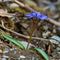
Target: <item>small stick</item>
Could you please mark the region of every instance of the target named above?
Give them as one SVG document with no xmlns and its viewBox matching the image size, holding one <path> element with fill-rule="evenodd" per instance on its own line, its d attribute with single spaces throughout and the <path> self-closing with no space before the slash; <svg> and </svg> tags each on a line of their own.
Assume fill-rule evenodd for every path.
<svg viewBox="0 0 60 60">
<path fill-rule="evenodd" d="M 2 20 L 1 23 L 2 21 L 2 26 L 0 26 L 1 27 L 7 31 L 11 32 L 11 33 L 15 34 L 20 37 L 27 39 L 30 39 L 30 36 L 26 36 L 22 34 L 16 32 L 9 29 L 4 26 L 4 22 Z M 36 40 L 37 40 L 43 41 L 50 42 L 50 39 L 46 39 L 37 37 L 31 37 L 31 39 Z M 60 45 L 57 46 L 60 47 Z M 54 43 L 53 41 L 52 43 Z"/>
<path fill-rule="evenodd" d="M 32 12 L 32 11 L 36 11 L 30 7 L 26 4 L 24 4 L 21 2 L 17 0 L 14 0 L 15 4 L 16 3 L 23 8 L 25 8 Z"/>
<path fill-rule="evenodd" d="M 32 12 L 32 11 L 36 11 L 30 7 L 29 6 L 25 4 L 25 5 L 17 0 L 14 0 L 16 3 L 22 7 L 27 9 Z M 48 21 L 53 24 L 60 27 L 60 22 L 58 22 L 50 18 L 48 18 Z"/>
<path fill-rule="evenodd" d="M 58 22 L 50 18 L 48 18 L 48 21 L 53 24 L 60 27 L 60 22 Z"/>
<path fill-rule="evenodd" d="M 18 36 L 22 37 L 26 39 L 30 39 L 30 37 L 31 36 L 26 36 L 22 34 L 16 32 L 12 30 L 5 27 L 4 24 L 3 20 L 1 20 L 2 26 L 0 26 L 1 27 L 7 31 L 11 32 L 12 33 L 17 35 Z M 50 40 L 42 38 L 36 37 L 31 37 L 33 39 L 46 41 L 48 41 Z"/>
</svg>

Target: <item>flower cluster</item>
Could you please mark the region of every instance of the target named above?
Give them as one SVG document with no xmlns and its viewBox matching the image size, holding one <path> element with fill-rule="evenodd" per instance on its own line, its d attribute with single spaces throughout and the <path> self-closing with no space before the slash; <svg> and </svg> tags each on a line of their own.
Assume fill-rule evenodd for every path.
<svg viewBox="0 0 60 60">
<path fill-rule="evenodd" d="M 47 16 L 39 12 L 32 12 L 25 15 L 25 16 L 29 19 L 35 18 L 40 20 L 44 20 L 48 18 Z"/>
</svg>

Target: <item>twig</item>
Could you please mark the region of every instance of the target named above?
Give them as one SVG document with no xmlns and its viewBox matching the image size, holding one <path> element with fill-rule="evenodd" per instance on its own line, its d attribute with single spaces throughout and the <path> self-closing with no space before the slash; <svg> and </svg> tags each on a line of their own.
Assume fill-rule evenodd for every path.
<svg viewBox="0 0 60 60">
<path fill-rule="evenodd" d="M 26 4 L 24 4 L 21 2 L 17 0 L 14 0 L 15 4 L 16 3 L 23 8 L 25 8 L 30 11 L 36 11 L 30 7 Z"/>
<path fill-rule="evenodd" d="M 48 18 L 48 21 L 53 24 L 60 27 L 60 22 L 58 22 L 50 18 Z"/>
<path fill-rule="evenodd" d="M 2 22 L 2 26 L 0 26 L 1 27 L 7 31 L 11 32 L 11 33 L 15 34 L 20 37 L 27 39 L 30 39 L 30 36 L 26 36 L 24 35 L 11 30 L 5 27 L 3 21 L 0 22 Z M 46 39 L 37 37 L 31 37 L 32 40 L 38 40 L 43 41 L 50 42 L 50 41 L 50 39 Z M 59 43 L 58 46 L 59 47 L 60 47 Z M 54 44 L 54 42 L 51 42 L 52 43 Z"/>
<path fill-rule="evenodd" d="M 20 37 L 22 37 L 26 39 L 30 39 L 30 36 L 26 36 L 24 35 L 11 30 L 11 29 L 6 28 L 4 25 L 3 19 L 2 22 L 1 20 L 2 26 L 1 27 L 7 31 L 11 32 L 11 33 L 15 34 Z M 32 39 L 45 41 L 49 41 L 50 40 L 42 38 L 36 37 L 32 37 Z"/>
<path fill-rule="evenodd" d="M 29 6 L 25 4 L 25 5 L 17 0 L 14 0 L 17 4 L 24 8 L 28 9 L 30 11 L 36 11 L 30 7 Z M 57 26 L 60 26 L 60 22 L 58 22 L 50 18 L 48 18 L 48 21 Z"/>
</svg>

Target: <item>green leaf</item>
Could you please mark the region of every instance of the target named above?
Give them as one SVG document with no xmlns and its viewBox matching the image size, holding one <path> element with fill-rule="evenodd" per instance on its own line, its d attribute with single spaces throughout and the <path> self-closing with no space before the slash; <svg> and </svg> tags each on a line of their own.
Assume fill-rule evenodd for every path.
<svg viewBox="0 0 60 60">
<path fill-rule="evenodd" d="M 48 56 L 42 49 L 38 48 L 34 48 L 41 56 L 42 54 L 42 56 L 45 60 L 49 60 L 49 57 Z"/>
<path fill-rule="evenodd" d="M 4 34 L 3 37 L 7 40 L 13 43 L 19 47 L 19 48 L 24 49 L 25 49 L 25 48 L 21 42 L 9 35 Z"/>
<path fill-rule="evenodd" d="M 15 40 L 18 40 L 16 41 L 23 45 L 25 49 L 27 48 L 28 42 L 24 41 L 19 41 L 21 40 L 16 39 L 9 35 L 10 36 L 6 35 L 9 37 Z"/>
</svg>

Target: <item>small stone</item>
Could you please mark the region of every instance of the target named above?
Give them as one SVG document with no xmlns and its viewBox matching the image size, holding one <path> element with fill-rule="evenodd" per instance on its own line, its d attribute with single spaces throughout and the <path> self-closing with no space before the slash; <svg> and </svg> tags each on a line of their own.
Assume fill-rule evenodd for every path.
<svg viewBox="0 0 60 60">
<path fill-rule="evenodd" d="M 0 49 L 0 53 L 3 53 L 2 49 L 1 51 Z"/>
<path fill-rule="evenodd" d="M 20 58 L 27 58 L 23 55 L 21 55 Z"/>
<path fill-rule="evenodd" d="M 15 3 L 11 3 L 13 4 L 10 4 L 10 8 L 15 8 L 20 6 Z"/>
<path fill-rule="evenodd" d="M 10 58 L 8 56 L 4 55 L 3 54 L 3 58 Z"/>
<path fill-rule="evenodd" d="M 60 43 L 55 40 L 51 39 L 50 38 L 50 42 L 55 44 L 59 44 Z"/>
<path fill-rule="evenodd" d="M 2 60 L 6 60 L 6 58 L 2 58 Z"/>
</svg>

